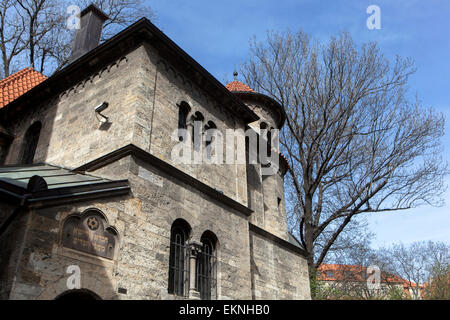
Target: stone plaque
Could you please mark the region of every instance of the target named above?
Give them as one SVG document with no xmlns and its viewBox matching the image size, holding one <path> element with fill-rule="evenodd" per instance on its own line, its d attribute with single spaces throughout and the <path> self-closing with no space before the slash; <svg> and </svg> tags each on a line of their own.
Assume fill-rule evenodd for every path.
<svg viewBox="0 0 450 320">
<path fill-rule="evenodd" d="M 73 249 L 110 259 L 114 259 L 114 255 L 116 240 L 116 235 L 113 229 L 105 227 L 103 218 L 95 213 L 93 214 L 88 214 L 82 217 L 70 217 L 64 224 L 63 229 L 62 242 L 63 246 Z"/>
</svg>

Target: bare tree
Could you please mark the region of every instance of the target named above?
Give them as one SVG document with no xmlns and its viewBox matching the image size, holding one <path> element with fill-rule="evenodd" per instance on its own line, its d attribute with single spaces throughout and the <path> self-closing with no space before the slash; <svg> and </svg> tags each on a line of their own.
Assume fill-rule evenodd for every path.
<svg viewBox="0 0 450 320">
<path fill-rule="evenodd" d="M 412 283 L 411 290 L 414 298 L 450 299 L 450 288 L 449 278 L 450 270 L 450 263 L 449 246 L 444 243 L 428 241 L 429 242 L 415 242 L 408 246 L 401 244 L 395 244 L 391 247 L 380 249 L 377 254 L 378 258 L 378 263 L 384 263 L 383 268 L 390 271 L 391 273 L 399 276 Z"/>
<path fill-rule="evenodd" d="M 16 0 L 15 8 L 24 28 L 21 41 L 26 50 L 26 59 L 24 62 L 29 66 L 43 73 L 46 64 L 46 60 L 53 50 L 54 43 L 58 38 L 59 29 L 63 24 L 65 19 L 56 0 Z"/>
<path fill-rule="evenodd" d="M 141 0 L 79 0 L 75 2 L 82 8 L 87 7 L 91 2 L 107 14 L 109 18 L 104 25 L 104 31 L 102 35 L 102 40 L 106 40 L 118 32 L 120 28 L 127 26 L 135 22 L 141 18 L 146 17 L 153 20 L 156 16 L 148 4 L 149 1 Z"/>
<path fill-rule="evenodd" d="M 380 53 L 376 43 L 365 44 L 357 49 L 349 33 L 343 33 L 322 44 L 312 40 L 301 31 L 297 33 L 269 32 L 265 42 L 251 41 L 251 57 L 241 68 L 246 82 L 256 90 L 272 97 L 285 108 L 287 116 L 286 124 L 281 134 L 282 151 L 287 155 L 290 168 L 285 190 L 293 197 L 288 214 L 291 222 L 296 220 L 297 232 L 306 251 L 309 266 L 316 269 L 358 215 L 372 213 L 385 213 L 390 211 L 407 209 L 425 204 L 442 205 L 443 179 L 448 172 L 447 166 L 440 157 L 441 147 L 440 139 L 444 132 L 444 117 L 430 109 L 425 109 L 417 98 L 411 102 L 406 89 L 409 76 L 415 71 L 412 60 L 398 57 L 391 63 Z"/>
<path fill-rule="evenodd" d="M 368 288 L 366 281 L 367 274 L 366 273 L 367 267 L 371 265 L 374 257 L 374 251 L 370 246 L 371 240 L 373 236 L 367 229 L 366 223 L 358 223 L 353 226 L 349 225 L 351 230 L 347 232 L 344 237 L 340 236 L 333 248 L 326 257 L 323 262 L 321 275 L 317 275 L 318 279 L 331 278 L 327 273 L 327 265 L 334 267 L 331 269 L 333 281 L 320 282 L 315 291 L 315 299 L 371 299 L 379 296 L 375 291 Z M 348 236 L 355 236 L 358 240 L 355 239 Z"/>
<path fill-rule="evenodd" d="M 436 300 L 450 300 L 450 265 L 447 261 L 447 264 L 441 264 L 434 265 L 431 271 L 429 279 L 425 286 L 423 291 L 423 295 L 425 299 Z"/>
<path fill-rule="evenodd" d="M 387 299 L 391 300 L 406 299 L 450 299 L 450 263 L 449 246 L 441 242 L 416 242 L 409 245 L 395 244 L 387 248 L 375 249 L 370 248 L 370 239 L 366 237 L 358 246 L 342 248 L 339 255 L 328 256 L 320 269 L 322 274 L 316 284 L 316 299 Z M 380 285 L 376 287 L 370 287 L 367 282 L 369 275 L 369 266 L 377 266 L 380 271 Z M 327 270 L 332 270 L 333 276 L 326 276 Z M 325 281 L 331 277 L 333 281 Z"/>
<path fill-rule="evenodd" d="M 11 69 L 15 71 L 11 66 L 13 58 L 19 55 L 26 47 L 21 40 L 22 36 L 25 31 L 25 27 L 19 19 L 14 7 L 14 0 L 3 0 L 0 5 L 0 39 L 1 61 L 1 74 L 2 78 L 10 75 Z"/>
<path fill-rule="evenodd" d="M 4 0 L 0 6 L 0 48 L 2 57 L 1 62 L 2 76 L 5 77 L 16 71 L 17 67 L 29 66 L 48 75 L 62 68 L 68 61 L 71 50 L 74 31 L 67 28 L 67 21 L 70 16 L 66 9 L 71 5 L 77 5 L 82 9 L 91 3 L 95 4 L 111 18 L 105 22 L 102 40 L 109 38 L 123 28 L 142 17 L 153 18 L 154 14 L 144 0 L 127 0 L 123 1 L 115 0 L 100 1 L 80 0 L 73 1 L 61 0 Z"/>
<path fill-rule="evenodd" d="M 324 271 L 331 267 L 333 281 L 322 281 L 330 278 L 323 274 L 318 277 L 320 285 L 316 285 L 315 296 L 316 299 L 355 299 L 359 300 L 386 299 L 391 300 L 408 299 L 409 297 L 404 288 L 406 281 L 398 275 L 388 271 L 393 269 L 391 264 L 387 265 L 385 261 L 379 257 L 377 250 L 371 248 L 371 240 L 374 236 L 367 229 L 366 224 L 357 224 L 353 230 L 355 236 L 359 238 L 358 243 L 351 238 L 349 242 L 346 240 L 342 241 L 336 240 L 341 243 L 337 246 L 335 251 L 330 251 L 320 269 L 324 274 Z M 380 275 L 380 283 L 373 287 L 368 285 L 369 276 L 373 274 L 374 270 L 369 267 L 374 266 L 379 267 Z"/>
</svg>

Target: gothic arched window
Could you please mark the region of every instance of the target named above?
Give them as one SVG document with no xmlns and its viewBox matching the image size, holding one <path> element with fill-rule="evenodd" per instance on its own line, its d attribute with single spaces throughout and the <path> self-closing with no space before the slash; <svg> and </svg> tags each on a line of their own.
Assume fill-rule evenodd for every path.
<svg viewBox="0 0 450 320">
<path fill-rule="evenodd" d="M 206 150 L 208 159 L 210 159 L 212 155 L 212 145 L 211 145 L 215 138 L 215 136 L 210 134 L 213 132 L 208 132 L 208 130 L 212 129 L 217 129 L 217 127 L 213 121 L 208 121 L 204 128 L 205 130 L 205 132 L 209 133 L 209 136 L 207 133 L 206 138 L 205 146 Z"/>
<path fill-rule="evenodd" d="M 260 133 L 261 135 L 262 130 L 267 129 L 268 129 L 268 127 L 267 123 L 263 122 L 261 122 L 260 125 L 260 131 L 261 129 Z"/>
<path fill-rule="evenodd" d="M 194 147 L 194 151 L 198 151 L 197 152 L 201 150 L 201 146 L 203 139 L 203 127 L 204 117 L 202 113 L 198 111 L 193 114 L 192 119 L 194 126 L 193 124 L 193 129 L 192 136 Z"/>
<path fill-rule="evenodd" d="M 59 295 L 54 299 L 56 300 L 60 300 L 64 301 L 65 300 L 69 301 L 86 300 L 102 300 L 100 296 L 93 292 L 87 289 L 72 289 L 64 292 Z"/>
<path fill-rule="evenodd" d="M 216 253 L 217 239 L 215 235 L 209 231 L 205 231 L 201 238 L 202 248 L 197 258 L 197 268 L 196 272 L 197 288 L 200 294 L 201 299 L 205 300 L 209 300 L 217 297 L 217 258 Z"/>
<path fill-rule="evenodd" d="M 41 128 L 41 122 L 38 121 L 30 126 L 25 134 L 22 149 L 22 155 L 21 164 L 32 164 L 34 159 L 35 154 L 39 139 Z"/>
<path fill-rule="evenodd" d="M 172 225 L 171 232 L 169 266 L 169 274 L 168 293 L 180 296 L 187 296 L 189 288 L 189 270 L 188 272 L 189 261 L 188 257 L 189 251 L 187 245 L 187 241 L 189 237 L 190 227 L 188 223 L 181 219 L 177 219 Z"/>
<path fill-rule="evenodd" d="M 271 154 L 272 144 L 272 130 L 274 130 L 274 129 L 272 126 L 269 131 L 268 129 L 267 136 L 267 148 L 268 154 Z"/>
<path fill-rule="evenodd" d="M 179 105 L 178 124 L 178 129 L 185 130 L 187 129 L 187 118 L 191 108 L 190 108 L 189 104 L 184 101 L 182 101 Z M 184 141 L 184 135 L 180 132 L 179 131 L 178 138 L 179 136 L 179 141 Z"/>
</svg>

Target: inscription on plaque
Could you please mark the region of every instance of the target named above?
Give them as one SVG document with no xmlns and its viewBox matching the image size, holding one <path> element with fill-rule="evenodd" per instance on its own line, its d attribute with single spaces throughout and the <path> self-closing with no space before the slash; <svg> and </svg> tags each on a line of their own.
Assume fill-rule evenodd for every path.
<svg viewBox="0 0 450 320">
<path fill-rule="evenodd" d="M 113 229 L 105 228 L 103 219 L 98 214 L 93 214 L 91 215 L 86 215 L 83 217 L 70 217 L 65 223 L 63 229 L 62 242 L 63 246 L 110 259 L 114 259 L 114 252 L 116 240 L 116 235 Z"/>
</svg>

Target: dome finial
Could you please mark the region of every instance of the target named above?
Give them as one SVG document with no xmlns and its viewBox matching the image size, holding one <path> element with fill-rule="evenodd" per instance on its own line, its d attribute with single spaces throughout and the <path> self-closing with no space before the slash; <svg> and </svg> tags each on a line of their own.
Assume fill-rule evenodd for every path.
<svg viewBox="0 0 450 320">
<path fill-rule="evenodd" d="M 238 72 L 235 70 L 233 74 L 235 82 L 236 81 L 237 81 Z"/>
</svg>

